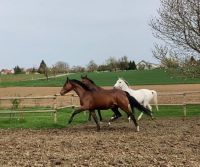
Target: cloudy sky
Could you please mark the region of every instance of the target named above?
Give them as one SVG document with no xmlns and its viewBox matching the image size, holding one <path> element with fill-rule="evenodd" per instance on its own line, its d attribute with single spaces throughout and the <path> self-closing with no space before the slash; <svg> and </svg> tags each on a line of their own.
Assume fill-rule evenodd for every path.
<svg viewBox="0 0 200 167">
<path fill-rule="evenodd" d="M 12 68 L 17 65 L 26 68 L 40 65 L 42 58 L 49 67 L 59 61 L 67 62 L 70 66 L 77 65 L 86 66 L 90 60 L 94 60 L 98 64 L 102 64 L 110 57 L 114 57 L 119 58 L 125 55 L 131 60 L 138 62 L 143 59 L 152 62 L 157 62 L 152 56 L 153 43 L 157 40 L 153 36 L 150 28 L 148 24 L 151 17 L 156 15 L 159 4 L 159 0 L 0 0 L 0 69 L 5 68 Z"/>
</svg>

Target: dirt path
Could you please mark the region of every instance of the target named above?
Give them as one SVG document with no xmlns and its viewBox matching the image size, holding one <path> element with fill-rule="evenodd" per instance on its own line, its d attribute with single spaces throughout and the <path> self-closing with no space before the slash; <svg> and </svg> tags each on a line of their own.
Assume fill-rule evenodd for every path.
<svg viewBox="0 0 200 167">
<path fill-rule="evenodd" d="M 58 166 L 66 167 L 71 166 L 89 166 L 93 167 L 108 166 L 125 166 L 129 167 L 136 166 L 160 166 L 164 167 L 177 166 L 185 166 L 200 167 L 200 118 L 189 118 L 185 121 L 178 119 L 158 119 L 153 121 L 148 119 L 143 119 L 140 123 L 141 131 L 137 133 L 134 128 L 124 120 L 120 120 L 112 124 L 110 128 L 106 123 L 103 123 L 101 132 L 97 132 L 94 123 L 91 123 L 74 127 L 69 127 L 64 129 L 38 130 L 21 129 L 15 130 L 4 130 L 0 129 L 0 166 L 12 167 L 35 166 L 39 167 L 43 166 L 47 167 Z"/>
<path fill-rule="evenodd" d="M 182 104 L 183 102 L 183 96 L 177 95 L 161 96 L 162 93 L 177 93 L 191 91 L 200 91 L 200 84 L 182 84 L 178 85 L 151 85 L 137 86 L 131 87 L 135 89 L 139 89 L 143 88 L 156 90 L 158 93 L 158 103 L 163 104 L 172 104 L 170 103 Z M 0 88 L 0 97 L 13 96 L 42 96 L 53 95 L 59 93 L 61 89 L 60 87 L 9 87 L 7 88 Z M 190 94 L 186 96 L 185 100 L 191 102 L 199 102 L 200 100 L 200 93 L 195 93 L 197 94 Z M 58 106 L 67 105 L 65 102 L 68 99 L 64 98 L 60 98 Z M 76 101 L 76 105 L 78 105 L 78 98 L 74 101 Z M 112 87 L 104 87 L 108 89 Z"/>
<path fill-rule="evenodd" d="M 61 88 L 62 87 L 9 87 L 7 88 L 0 88 L 0 94 L 1 98 L 3 96 L 35 96 L 42 95 L 40 96 L 47 95 L 53 95 L 60 92 Z M 156 90 L 158 93 L 161 92 L 174 92 L 193 91 L 200 91 L 200 84 L 180 84 L 178 85 L 152 85 L 136 86 L 132 86 L 132 88 L 137 89 L 139 89 L 143 88 Z M 112 88 L 110 87 L 104 87 L 107 88 Z"/>
</svg>

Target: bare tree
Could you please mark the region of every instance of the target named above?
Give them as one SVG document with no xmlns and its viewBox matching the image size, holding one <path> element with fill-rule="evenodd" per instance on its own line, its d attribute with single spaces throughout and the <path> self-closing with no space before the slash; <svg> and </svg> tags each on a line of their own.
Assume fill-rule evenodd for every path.
<svg viewBox="0 0 200 167">
<path fill-rule="evenodd" d="M 87 70 L 90 72 L 97 71 L 98 67 L 98 65 L 93 61 L 95 60 L 91 60 L 88 64 L 87 66 Z"/>
<path fill-rule="evenodd" d="M 175 68 L 179 67 L 180 63 L 180 61 L 177 54 L 174 52 L 170 50 L 169 49 L 167 46 L 164 46 L 156 44 L 154 46 L 154 50 L 152 50 L 153 56 L 160 61 L 162 67 L 169 68 Z"/>
<path fill-rule="evenodd" d="M 115 57 L 110 57 L 106 60 L 107 64 L 107 65 L 110 71 L 116 71 L 117 70 L 118 62 Z"/>
<path fill-rule="evenodd" d="M 69 66 L 66 62 L 60 61 L 58 61 L 53 67 L 56 72 L 59 73 L 65 73 L 69 71 Z"/>
<path fill-rule="evenodd" d="M 181 49 L 183 53 L 186 54 L 191 53 L 189 54 L 200 56 L 200 0 L 160 0 L 161 4 L 161 6 L 158 11 L 158 13 L 159 17 L 151 19 L 150 26 L 152 27 L 154 36 L 164 41 L 170 45 L 172 47 L 177 49 L 178 47 L 179 52 Z"/>
</svg>

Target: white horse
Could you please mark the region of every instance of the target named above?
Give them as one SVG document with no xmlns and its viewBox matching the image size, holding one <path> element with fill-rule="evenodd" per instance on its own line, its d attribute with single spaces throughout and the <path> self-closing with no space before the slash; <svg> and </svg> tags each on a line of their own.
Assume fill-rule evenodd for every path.
<svg viewBox="0 0 200 167">
<path fill-rule="evenodd" d="M 128 82 L 120 78 L 119 78 L 116 83 L 115 82 L 114 88 L 120 89 L 127 92 L 132 96 L 141 104 L 145 107 L 149 109 L 151 112 L 152 110 L 152 108 L 150 104 L 148 103 L 153 102 L 154 102 L 155 105 L 158 112 L 157 96 L 157 92 L 154 90 L 144 89 L 134 90 L 130 88 L 129 89 Z M 143 114 L 142 111 L 138 118 L 138 120 L 140 120 Z"/>
</svg>

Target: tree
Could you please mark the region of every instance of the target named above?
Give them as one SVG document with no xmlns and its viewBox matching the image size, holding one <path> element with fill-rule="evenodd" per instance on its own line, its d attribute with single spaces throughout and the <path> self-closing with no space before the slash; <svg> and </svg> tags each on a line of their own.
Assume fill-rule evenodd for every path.
<svg viewBox="0 0 200 167">
<path fill-rule="evenodd" d="M 87 66 L 87 70 L 90 72 L 93 72 L 97 70 L 98 69 L 98 65 L 93 61 L 95 60 L 91 60 L 88 64 Z"/>
<path fill-rule="evenodd" d="M 21 74 L 23 71 L 23 69 L 18 66 L 15 66 L 14 69 L 14 74 Z"/>
<path fill-rule="evenodd" d="M 168 50 L 170 49 L 166 46 L 163 46 L 155 44 L 154 46 L 154 50 L 152 52 L 154 57 L 160 61 L 162 67 L 169 68 L 175 68 L 179 67 L 180 61 L 178 57 L 175 52 Z"/>
<path fill-rule="evenodd" d="M 48 80 L 49 69 L 48 68 L 45 62 L 43 61 L 45 60 L 42 60 L 38 69 L 38 71 L 40 74 L 44 74 L 47 80 Z"/>
<path fill-rule="evenodd" d="M 128 57 L 126 56 L 124 56 L 118 60 L 118 62 L 120 70 L 128 70 L 129 66 Z"/>
<path fill-rule="evenodd" d="M 38 73 L 43 74 L 45 74 L 46 69 L 47 71 L 47 66 L 45 62 L 43 61 L 45 60 L 42 60 L 38 69 Z"/>
<path fill-rule="evenodd" d="M 99 65 L 97 70 L 100 71 L 109 71 L 109 67 L 108 66 L 103 64 L 104 65 Z"/>
<path fill-rule="evenodd" d="M 200 60 L 196 60 L 192 55 L 191 57 L 186 59 L 184 64 L 183 65 L 181 72 L 182 75 L 186 76 L 190 76 L 191 78 L 195 78 L 200 77 Z"/>
<path fill-rule="evenodd" d="M 136 70 L 137 68 L 135 62 L 136 61 L 129 61 L 128 68 L 128 70 Z"/>
<path fill-rule="evenodd" d="M 53 64 L 52 71 L 54 74 L 55 75 L 58 73 L 67 73 L 68 72 L 70 67 L 69 67 L 68 63 L 66 63 L 62 61 L 58 61 L 57 64 L 56 62 L 54 66 Z"/>
<path fill-rule="evenodd" d="M 169 44 L 170 46 L 174 48 L 178 48 L 179 52 L 181 50 L 184 54 L 188 52 L 199 56 L 200 52 L 200 1 L 198 0 L 160 0 L 161 4 L 161 6 L 158 12 L 159 17 L 157 18 L 151 19 L 150 26 L 152 27 L 154 35 L 158 38 Z"/>
<path fill-rule="evenodd" d="M 85 68 L 81 66 L 73 66 L 70 71 L 72 72 L 76 72 L 74 73 L 79 72 L 85 72 Z"/>
<path fill-rule="evenodd" d="M 106 63 L 107 62 L 108 69 L 111 71 L 116 71 L 117 70 L 118 62 L 115 57 L 109 57 L 111 58 L 107 59 Z"/>
</svg>

